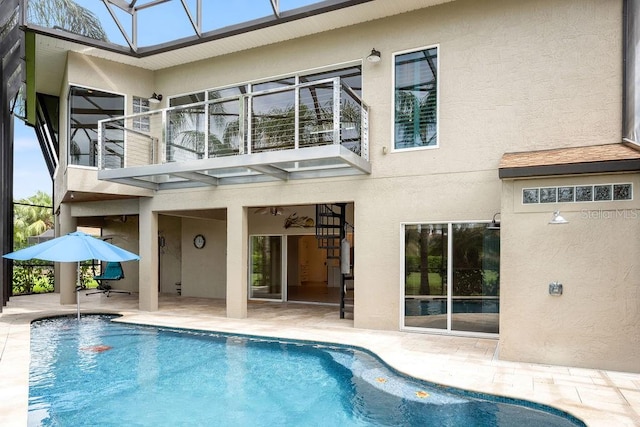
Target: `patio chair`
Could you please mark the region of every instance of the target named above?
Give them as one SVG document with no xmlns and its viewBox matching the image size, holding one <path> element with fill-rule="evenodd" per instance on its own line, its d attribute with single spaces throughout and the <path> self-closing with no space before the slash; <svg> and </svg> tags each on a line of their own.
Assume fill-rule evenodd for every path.
<svg viewBox="0 0 640 427">
<path fill-rule="evenodd" d="M 97 292 L 90 292 L 85 295 L 90 295 L 100 293 L 104 293 L 108 298 L 110 295 L 110 293 L 121 293 L 132 294 L 129 291 L 113 290 L 109 282 L 123 279 L 125 276 L 120 262 L 108 262 L 102 274 L 98 276 L 95 276 L 92 278 L 98 282 Z"/>
</svg>

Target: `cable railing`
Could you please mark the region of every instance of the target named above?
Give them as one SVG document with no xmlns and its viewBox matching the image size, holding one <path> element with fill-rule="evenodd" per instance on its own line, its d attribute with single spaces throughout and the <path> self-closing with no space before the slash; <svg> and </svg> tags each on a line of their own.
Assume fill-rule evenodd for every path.
<svg viewBox="0 0 640 427">
<path fill-rule="evenodd" d="M 283 150 L 295 150 L 338 143 L 368 161 L 368 108 L 354 91 L 337 77 L 317 81 L 185 105 L 99 121 L 99 169 L 115 169 L 259 153 Z"/>
</svg>

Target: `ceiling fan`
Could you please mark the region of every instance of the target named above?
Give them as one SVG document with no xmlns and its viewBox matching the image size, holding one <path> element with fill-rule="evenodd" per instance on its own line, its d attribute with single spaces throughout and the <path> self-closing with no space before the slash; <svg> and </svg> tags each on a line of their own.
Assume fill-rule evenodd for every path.
<svg viewBox="0 0 640 427">
<path fill-rule="evenodd" d="M 283 215 L 288 211 L 286 208 L 274 206 L 267 206 L 269 207 L 265 207 L 257 208 L 254 212 L 254 214 L 260 214 L 264 215 L 268 214 L 274 216 Z"/>
</svg>

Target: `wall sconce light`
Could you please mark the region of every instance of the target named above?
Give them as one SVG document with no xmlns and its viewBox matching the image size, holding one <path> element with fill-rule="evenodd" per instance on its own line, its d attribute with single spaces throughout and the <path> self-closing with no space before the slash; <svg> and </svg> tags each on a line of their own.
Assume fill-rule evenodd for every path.
<svg viewBox="0 0 640 427">
<path fill-rule="evenodd" d="M 381 59 L 381 53 L 374 48 L 371 52 L 367 57 L 367 59 L 369 62 L 376 63 L 380 61 Z"/>
<path fill-rule="evenodd" d="M 568 221 L 563 217 L 560 215 L 560 211 L 554 211 L 552 219 L 549 222 L 549 224 L 566 224 L 570 221 Z"/>
<path fill-rule="evenodd" d="M 495 213 L 491 222 L 487 227 L 488 230 L 500 230 L 500 222 L 496 221 L 496 216 L 501 214 L 500 213 L 500 212 L 496 213 Z"/>
<path fill-rule="evenodd" d="M 148 99 L 149 103 L 156 104 L 160 103 L 161 102 L 163 98 L 162 94 L 158 94 L 154 92 L 152 96 L 149 98 Z"/>
</svg>

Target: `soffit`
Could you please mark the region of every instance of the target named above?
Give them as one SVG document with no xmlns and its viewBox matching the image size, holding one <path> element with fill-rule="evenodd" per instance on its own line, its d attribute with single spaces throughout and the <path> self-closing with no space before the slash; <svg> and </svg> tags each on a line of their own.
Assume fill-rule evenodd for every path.
<svg viewBox="0 0 640 427">
<path fill-rule="evenodd" d="M 222 29 L 216 34 L 209 33 L 214 40 L 203 42 L 197 39 L 182 39 L 185 45 L 177 49 L 151 54 L 141 48 L 137 57 L 128 52 L 115 52 L 106 46 L 91 46 L 74 41 L 70 38 L 68 33 L 41 29 L 33 27 L 27 27 L 38 33 L 36 40 L 36 84 L 38 92 L 57 95 L 60 89 L 67 52 L 71 51 L 95 57 L 151 70 L 159 70 L 200 60 L 254 48 L 336 29 L 453 1 L 455 0 L 404 0 L 400 1 L 373 0 L 343 8 L 317 14 L 301 14 L 295 19 L 283 22 L 275 20 L 267 26 L 247 31 L 239 30 L 228 35 Z"/>
</svg>

